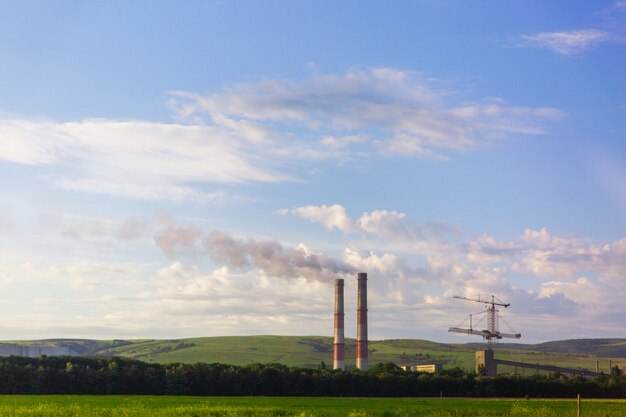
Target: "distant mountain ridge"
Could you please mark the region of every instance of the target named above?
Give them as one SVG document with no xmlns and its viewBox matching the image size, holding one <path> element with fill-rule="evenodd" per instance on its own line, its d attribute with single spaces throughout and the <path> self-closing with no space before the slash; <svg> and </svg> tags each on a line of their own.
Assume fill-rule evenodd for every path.
<svg viewBox="0 0 626 417">
<path fill-rule="evenodd" d="M 581 355 L 583 354 L 601 357 L 609 357 L 626 358 L 626 339 L 612 338 L 605 338 L 601 339 L 570 339 L 555 341 L 550 341 L 537 344 L 525 344 L 507 343 L 499 344 L 497 348 L 506 349 L 529 350 L 539 352 L 575 354 Z M 471 343 L 467 345 L 477 347 L 485 345 L 482 344 Z"/>
<path fill-rule="evenodd" d="M 277 362 L 292 366 L 309 367 L 332 366 L 333 339 L 329 337 L 313 336 L 265 336 L 234 336 L 167 339 L 94 340 L 90 339 L 49 339 L 34 341 L 12 341 L 0 342 L 0 355 L 14 354 L 28 356 L 67 354 L 82 356 L 121 356 L 139 359 L 147 362 L 172 363 L 218 362 L 241 365 L 257 362 Z M 506 343 L 495 345 L 496 355 L 503 359 L 533 363 L 542 363 L 568 367 L 593 369 L 601 363 L 602 369 L 607 368 L 609 361 L 626 363 L 626 339 L 573 339 L 533 344 L 520 344 Z M 439 364 L 447 368 L 454 367 L 474 369 L 474 350 L 485 348 L 485 344 L 470 343 L 466 344 L 448 344 L 416 339 L 373 340 L 369 342 L 370 363 L 391 362 L 401 365 Z M 356 344 L 354 339 L 346 339 L 346 365 L 353 368 Z"/>
</svg>

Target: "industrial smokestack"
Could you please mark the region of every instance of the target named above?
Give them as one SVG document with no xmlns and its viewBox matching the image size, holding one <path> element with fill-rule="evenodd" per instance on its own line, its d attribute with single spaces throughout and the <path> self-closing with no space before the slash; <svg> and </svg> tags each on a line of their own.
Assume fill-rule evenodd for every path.
<svg viewBox="0 0 626 417">
<path fill-rule="evenodd" d="M 356 367 L 361 370 L 368 370 L 368 343 L 367 320 L 367 273 L 358 273 L 357 280 L 358 278 L 357 314 L 357 350 Z"/>
<path fill-rule="evenodd" d="M 333 369 L 345 369 L 344 348 L 345 345 L 344 340 L 344 279 L 335 279 L 335 294 L 334 317 L 334 354 Z"/>
</svg>

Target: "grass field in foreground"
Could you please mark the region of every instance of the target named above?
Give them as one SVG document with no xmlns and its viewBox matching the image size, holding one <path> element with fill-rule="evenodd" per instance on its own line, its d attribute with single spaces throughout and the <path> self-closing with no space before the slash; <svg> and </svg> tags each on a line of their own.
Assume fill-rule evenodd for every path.
<svg viewBox="0 0 626 417">
<path fill-rule="evenodd" d="M 393 399 L 371 398 L 295 398 L 273 397 L 166 397 L 144 396 L 0 396 L 0 416 L 79 417 L 121 416 L 148 417 L 193 416 L 272 417 L 276 416 L 321 417 L 349 416 L 354 417 L 480 417 L 484 416 L 539 417 L 559 417 L 576 416 L 576 400 L 474 399 Z M 626 400 L 582 400 L 582 415 L 586 417 L 626 417 Z"/>
</svg>

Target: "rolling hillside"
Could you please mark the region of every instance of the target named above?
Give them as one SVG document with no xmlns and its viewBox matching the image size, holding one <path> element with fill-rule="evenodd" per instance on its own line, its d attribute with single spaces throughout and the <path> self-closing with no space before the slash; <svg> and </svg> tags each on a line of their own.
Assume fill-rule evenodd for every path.
<svg viewBox="0 0 626 417">
<path fill-rule="evenodd" d="M 42 346 L 69 347 L 73 354 L 87 356 L 121 356 L 134 358 L 149 362 L 165 363 L 182 362 L 216 362 L 243 365 L 255 362 L 279 362 L 290 366 L 315 367 L 324 362 L 328 368 L 332 366 L 333 339 L 329 337 L 271 336 L 225 336 L 167 340 L 102 340 L 56 339 L 24 342 L 20 341 L 0 342 L 0 346 Z M 534 363 L 549 364 L 566 367 L 595 369 L 597 359 L 602 369 L 608 369 L 608 360 L 624 362 L 626 357 L 626 339 L 580 339 L 548 342 L 534 345 L 524 344 L 501 344 L 496 349 L 497 358 Z M 447 368 L 458 366 L 467 369 L 474 369 L 474 350 L 485 346 L 478 344 L 444 344 L 421 340 L 400 339 L 395 340 L 369 341 L 370 363 L 387 362 L 416 365 L 438 363 Z M 347 339 L 346 344 L 346 365 L 351 367 L 355 356 L 355 339 Z"/>
</svg>

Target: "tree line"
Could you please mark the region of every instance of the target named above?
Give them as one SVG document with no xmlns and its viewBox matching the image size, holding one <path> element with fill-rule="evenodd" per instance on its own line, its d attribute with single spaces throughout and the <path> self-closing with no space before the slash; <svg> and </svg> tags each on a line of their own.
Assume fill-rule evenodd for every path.
<svg viewBox="0 0 626 417">
<path fill-rule="evenodd" d="M 590 380 L 580 377 L 569 378 L 558 374 L 524 377 L 512 376 L 484 377 L 458 368 L 440 371 L 434 374 L 406 372 L 391 363 L 375 365 L 370 371 L 339 371 L 329 370 L 322 366 L 316 369 L 294 368 L 275 363 L 240 366 L 215 363 L 177 364 L 154 364 L 126 358 L 48 357 L 31 358 L 10 356 L 0 358 L 0 394 L 81 394 L 235 396 L 346 396 L 379 397 L 437 397 L 441 396 L 462 397 L 573 397 L 579 393 L 587 398 L 626 398 L 626 378 L 617 372 Z"/>
</svg>

